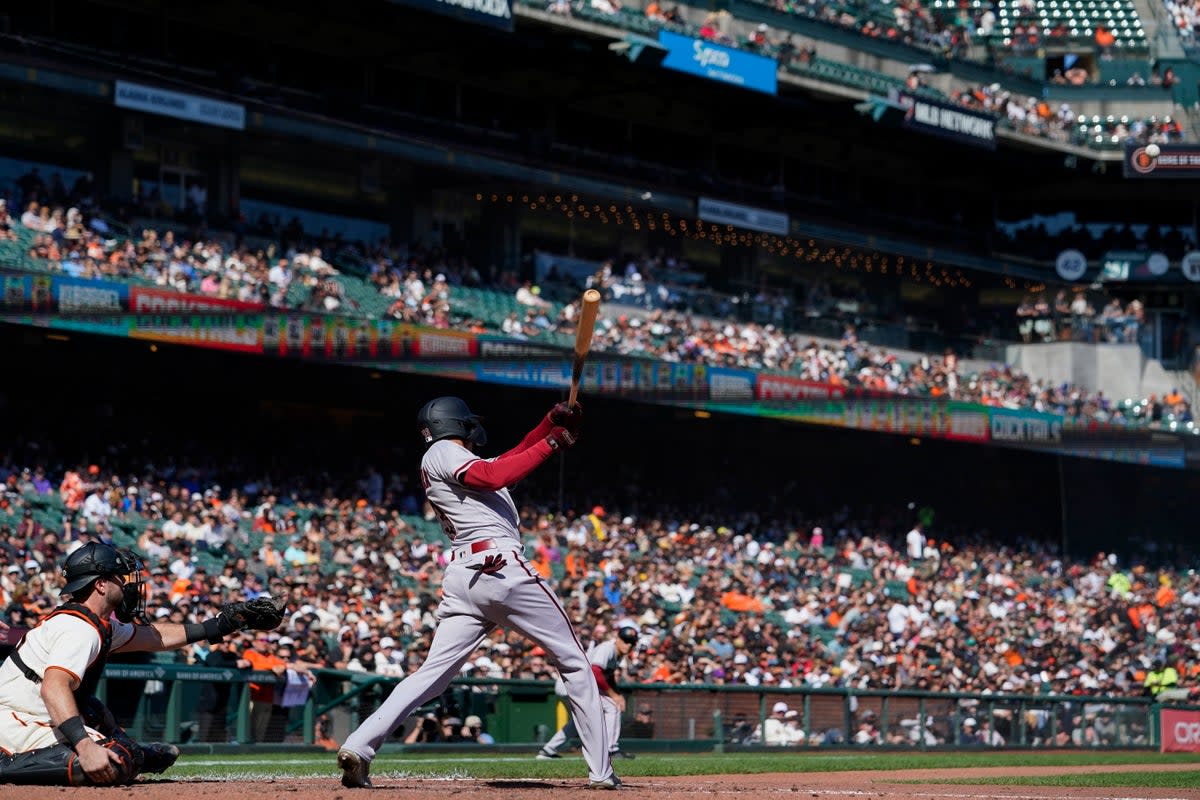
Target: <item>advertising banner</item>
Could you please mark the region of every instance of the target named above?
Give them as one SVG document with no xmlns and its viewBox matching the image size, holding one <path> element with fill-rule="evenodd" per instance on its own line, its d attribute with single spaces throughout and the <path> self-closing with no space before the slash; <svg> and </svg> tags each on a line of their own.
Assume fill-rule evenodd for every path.
<svg viewBox="0 0 1200 800">
<path fill-rule="evenodd" d="M 728 202 L 702 196 L 698 200 L 697 213 L 700 220 L 783 236 L 787 236 L 789 232 L 789 218 L 786 213 L 776 212 Z"/>
<path fill-rule="evenodd" d="M 1057 415 L 1024 410 L 1014 410 L 991 407 L 989 411 L 991 440 L 996 443 L 1005 443 L 1021 445 L 1037 444 L 1042 445 L 1057 445 L 1063 441 L 1063 418 Z"/>
<path fill-rule="evenodd" d="M 1172 144 L 1152 145 L 1158 148 L 1157 156 L 1147 152 L 1149 145 L 1132 144 L 1126 146 L 1123 160 L 1124 178 L 1170 179 L 1200 179 L 1200 144 Z"/>
<path fill-rule="evenodd" d="M 511 32 L 514 26 L 511 4 L 511 0 L 391 0 L 394 2 L 453 17 L 465 22 L 483 25 Z"/>
<path fill-rule="evenodd" d="M 950 104 L 901 92 L 899 96 L 899 103 L 906 108 L 903 127 L 924 133 L 951 139 L 962 143 L 990 150 L 996 150 L 995 117 Z"/>
<path fill-rule="evenodd" d="M 501 336 L 477 335 L 477 353 L 480 358 L 486 360 L 497 359 L 514 359 L 537 358 L 544 359 L 565 358 L 567 355 L 564 349 Z"/>
<path fill-rule="evenodd" d="M 794 377 L 783 375 L 761 374 L 756 375 L 755 398 L 766 401 L 792 401 L 810 399 L 816 400 L 840 398 L 845 395 L 845 387 L 809 381 Z"/>
<path fill-rule="evenodd" d="M 1200 752 L 1200 711 L 1188 711 L 1165 708 L 1160 711 L 1160 740 L 1162 752 Z"/>
<path fill-rule="evenodd" d="M 116 106 L 180 119 L 239 130 L 245 130 L 245 109 L 243 105 L 215 100 L 210 98 L 125 81 L 117 80 L 114 87 L 114 100 Z"/>
<path fill-rule="evenodd" d="M 121 313 L 127 309 L 129 300 L 129 284 L 110 281 L 77 279 L 65 277 L 55 277 L 51 284 L 51 294 L 56 303 L 56 309 L 59 313 L 70 314 L 93 312 Z"/>
<path fill-rule="evenodd" d="M 262 316 L 257 314 L 196 315 L 187 316 L 169 315 L 140 315 L 132 318 L 128 336 L 132 338 L 250 353 L 262 353 Z"/>
<path fill-rule="evenodd" d="M 710 367 L 706 368 L 708 383 L 708 395 L 711 402 L 745 402 L 753 400 L 755 396 L 755 384 L 756 374 L 752 371 L 721 367 Z"/>
<path fill-rule="evenodd" d="M 585 364 L 581 380 L 581 388 L 588 393 L 612 394 L 666 402 L 692 402 L 707 399 L 709 388 L 707 375 L 710 368 L 692 364 L 675 364 L 645 360 L 591 362 Z M 475 362 L 475 376 L 477 380 L 533 388 L 564 388 L 570 386 L 571 360 L 565 355 L 556 360 L 482 361 Z"/>
<path fill-rule="evenodd" d="M 201 312 L 258 311 L 265 307 L 260 303 L 252 303 L 223 298 L 180 293 L 173 290 L 133 286 L 129 288 L 130 310 L 136 314 L 167 314 Z"/>
<path fill-rule="evenodd" d="M 1154 280 L 1165 276 L 1169 269 L 1169 261 L 1165 254 L 1158 252 L 1126 251 L 1110 251 L 1102 258 L 1100 278 L 1103 281 L 1123 281 Z"/>
<path fill-rule="evenodd" d="M 128 337 L 130 328 L 130 318 L 126 315 L 91 315 L 81 314 L 66 318 L 45 314 L 0 314 L 0 321 L 15 324 L 51 329 L 103 335 Z"/>
<path fill-rule="evenodd" d="M 659 30 L 659 41 L 668 51 L 662 63 L 663 67 L 756 91 L 775 95 L 777 91 L 777 62 L 773 59 L 718 45 L 704 40 L 684 36 L 664 30 Z"/>
<path fill-rule="evenodd" d="M 468 333 L 406 325 L 405 330 L 406 350 L 410 356 L 421 358 L 468 358 L 478 355 L 478 343 L 474 334 Z"/>
</svg>

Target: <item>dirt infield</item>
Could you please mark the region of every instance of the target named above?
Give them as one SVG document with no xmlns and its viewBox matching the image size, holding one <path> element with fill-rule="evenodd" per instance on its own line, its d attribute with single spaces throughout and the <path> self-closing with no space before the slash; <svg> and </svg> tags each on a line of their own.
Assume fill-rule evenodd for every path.
<svg viewBox="0 0 1200 800">
<path fill-rule="evenodd" d="M 628 800 L 697 800 L 727 795 L 769 797 L 779 795 L 835 800 L 860 797 L 869 800 L 898 797 L 908 800 L 983 800 L 987 798 L 1018 798 L 1022 800 L 1057 800 L 1068 797 L 1083 800 L 1200 800 L 1200 791 L 1156 788 L 1074 788 L 1066 787 L 921 784 L 895 782 L 1010 776 L 1039 776 L 1107 772 L 1154 772 L 1198 769 L 1195 763 L 1137 765 L 992 767 L 960 769 L 759 774 L 682 777 L 628 778 L 620 795 Z M 328 778 L 288 779 L 269 781 L 150 781 L 126 787 L 78 789 L 0 786 L 0 796 L 7 800 L 41 800 L 45 798 L 132 797 L 142 800 L 191 800 L 195 798 L 286 798 L 290 800 L 352 800 L 372 793 L 343 789 L 332 772 Z M 400 800 L 537 800 L 581 791 L 583 780 L 546 780 L 410 779 L 388 778 L 385 774 L 375 778 L 375 793 Z"/>
</svg>

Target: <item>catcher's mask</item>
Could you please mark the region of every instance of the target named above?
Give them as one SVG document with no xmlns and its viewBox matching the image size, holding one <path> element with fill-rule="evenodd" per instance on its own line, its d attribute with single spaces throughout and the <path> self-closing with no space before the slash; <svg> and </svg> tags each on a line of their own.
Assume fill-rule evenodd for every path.
<svg viewBox="0 0 1200 800">
<path fill-rule="evenodd" d="M 80 599 L 98 578 L 111 577 L 119 579 L 123 585 L 123 600 L 114 613 L 120 621 L 128 623 L 140 619 L 144 611 L 143 568 L 141 560 L 131 550 L 120 550 L 101 542 L 93 542 L 81 546 L 68 557 L 64 565 L 63 572 L 67 582 L 61 593 Z"/>
<path fill-rule="evenodd" d="M 439 397 L 427 403 L 418 414 L 418 430 L 427 446 L 437 441 L 448 438 L 462 438 L 472 449 L 486 445 L 487 435 L 479 416 L 473 413 L 462 399 L 455 397 Z"/>
</svg>

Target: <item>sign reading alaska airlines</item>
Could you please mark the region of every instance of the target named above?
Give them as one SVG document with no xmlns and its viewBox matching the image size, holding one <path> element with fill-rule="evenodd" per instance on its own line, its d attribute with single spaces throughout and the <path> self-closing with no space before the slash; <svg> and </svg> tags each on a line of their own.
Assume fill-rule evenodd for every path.
<svg viewBox="0 0 1200 800">
<path fill-rule="evenodd" d="M 511 0 L 391 0 L 395 3 L 407 5 L 450 16 L 466 21 L 512 32 L 514 25 L 511 4 Z"/>
<path fill-rule="evenodd" d="M 245 130 L 245 109 L 242 105 L 125 81 L 117 80 L 115 84 L 114 101 L 116 106 L 184 120 L 240 130 Z"/>
<path fill-rule="evenodd" d="M 684 36 L 664 30 L 659 30 L 659 42 L 668 50 L 661 66 L 668 68 L 749 89 L 775 95 L 777 91 L 777 76 L 778 66 L 775 60 L 726 47 L 704 40 Z"/>
</svg>

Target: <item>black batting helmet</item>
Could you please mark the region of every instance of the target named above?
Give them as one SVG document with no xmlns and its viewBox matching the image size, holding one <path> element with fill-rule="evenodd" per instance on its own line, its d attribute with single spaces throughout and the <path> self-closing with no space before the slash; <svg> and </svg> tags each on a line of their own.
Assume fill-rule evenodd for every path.
<svg viewBox="0 0 1200 800">
<path fill-rule="evenodd" d="M 487 436 L 480 417 L 472 412 L 462 399 L 455 397 L 440 397 L 428 402 L 418 413 L 418 431 L 427 445 L 446 438 L 458 438 L 476 446 L 484 446 L 487 441 Z"/>
<path fill-rule="evenodd" d="M 142 591 L 142 561 L 130 550 L 120 550 L 101 542 L 91 542 L 78 548 L 68 556 L 62 569 L 67 582 L 60 593 L 71 596 L 81 595 L 97 578 L 108 576 L 122 577 L 124 586 L 124 600 L 116 613 L 118 618 L 124 622 L 130 622 L 141 615 L 144 608 L 144 595 Z"/>
<path fill-rule="evenodd" d="M 622 641 L 629 644 L 636 644 L 638 640 L 639 636 L 637 629 L 627 626 L 619 629 L 618 634 L 618 638 Z"/>
</svg>

